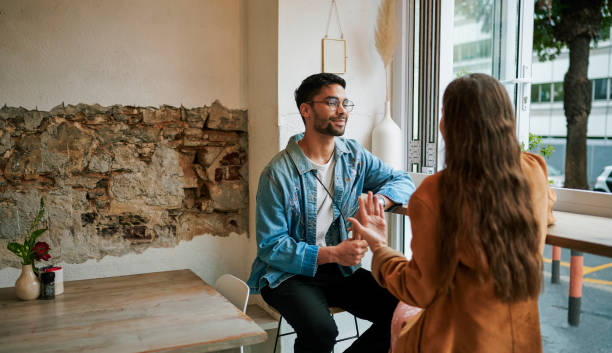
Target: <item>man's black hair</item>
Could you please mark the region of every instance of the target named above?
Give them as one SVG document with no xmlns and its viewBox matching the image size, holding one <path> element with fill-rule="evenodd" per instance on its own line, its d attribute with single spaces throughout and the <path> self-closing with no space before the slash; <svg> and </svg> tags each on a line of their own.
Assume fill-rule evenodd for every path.
<svg viewBox="0 0 612 353">
<path fill-rule="evenodd" d="M 297 107 L 299 112 L 302 103 L 309 102 L 318 94 L 323 86 L 329 86 L 333 84 L 338 84 L 345 88 L 346 88 L 346 83 L 344 79 L 337 75 L 329 73 L 318 73 L 310 76 L 303 80 L 300 86 L 295 90 L 294 94 Z M 304 118 L 302 115 L 302 119 L 304 122 Z"/>
</svg>

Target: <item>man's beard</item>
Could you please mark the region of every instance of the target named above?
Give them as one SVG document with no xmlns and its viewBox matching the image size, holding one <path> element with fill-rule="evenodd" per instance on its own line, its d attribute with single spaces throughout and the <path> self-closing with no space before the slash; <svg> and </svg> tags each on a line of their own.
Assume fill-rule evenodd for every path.
<svg viewBox="0 0 612 353">
<path fill-rule="evenodd" d="M 321 118 L 318 114 L 314 117 L 315 119 L 314 130 L 321 134 L 332 136 L 341 136 L 344 134 L 347 121 L 348 121 L 348 117 L 344 118 L 345 125 L 339 128 L 336 128 L 331 120 L 334 118 Z"/>
</svg>

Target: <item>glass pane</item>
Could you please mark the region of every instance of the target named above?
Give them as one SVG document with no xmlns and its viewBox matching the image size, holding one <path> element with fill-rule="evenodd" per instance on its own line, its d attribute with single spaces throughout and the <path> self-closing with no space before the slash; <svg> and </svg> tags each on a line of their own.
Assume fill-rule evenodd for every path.
<svg viewBox="0 0 612 353">
<path fill-rule="evenodd" d="M 485 73 L 493 76 L 503 82 L 516 107 L 516 100 L 517 85 L 513 80 L 517 77 L 518 49 L 518 36 L 519 20 L 518 15 L 519 1 L 515 0 L 506 1 L 496 0 L 484 1 L 462 0 L 455 0 L 453 34 L 453 73 L 458 77 L 468 73 Z"/>
<path fill-rule="evenodd" d="M 453 70 L 456 76 L 460 76 L 467 73 L 473 73 L 478 72 L 483 73 L 492 74 L 493 59 L 491 55 L 491 51 L 493 39 L 493 25 L 492 21 L 494 6 L 487 4 L 474 5 L 473 1 L 463 0 L 455 0 L 455 10 L 453 38 L 453 44 L 455 56 L 453 58 Z"/>
<path fill-rule="evenodd" d="M 532 84 L 531 87 L 531 102 L 534 103 L 540 102 L 539 101 L 539 93 L 540 85 L 538 84 Z"/>
<path fill-rule="evenodd" d="M 594 79 L 593 82 L 593 88 L 594 90 L 593 95 L 593 99 L 596 100 L 605 100 L 607 97 L 607 83 L 608 79 L 606 78 L 601 78 L 599 79 Z"/>
<path fill-rule="evenodd" d="M 546 86 L 552 86 L 553 103 L 532 104 L 529 117 L 529 131 L 534 142 L 541 138 L 540 143 L 531 151 L 545 155 L 548 166 L 551 184 L 555 186 L 611 192 L 612 190 L 606 182 L 606 168 L 612 168 L 612 102 L 609 98 L 611 94 L 609 86 L 609 79 L 612 75 L 612 43 L 609 38 L 610 27 L 602 28 L 603 35 L 597 44 L 592 42 L 588 57 L 575 61 L 575 66 L 583 62 L 584 67 L 576 67 L 574 72 L 587 72 L 587 77 L 567 83 L 564 87 L 564 81 L 569 68 L 570 51 L 565 45 L 557 56 L 546 57 L 541 61 L 537 51 L 532 52 L 532 87 L 542 85 L 538 95 L 540 99 L 547 99 Z M 542 40 L 544 34 L 555 35 L 555 24 L 550 22 L 548 10 L 535 5 L 533 48 L 546 47 L 546 41 Z M 586 105 L 589 113 L 586 123 L 581 128 L 573 122 L 581 119 L 567 119 L 566 112 L 574 109 L 566 109 L 565 104 Z M 571 93 L 573 89 L 579 92 L 589 86 L 579 87 L 575 82 L 587 82 L 590 80 L 592 92 L 591 100 L 584 102 L 580 101 L 582 94 Z M 576 136 L 582 135 L 587 138 L 577 138 L 574 145 L 568 145 L 568 129 L 576 130 Z M 563 14 L 558 7 L 552 7 L 552 17 L 572 16 Z M 574 166 L 571 170 L 565 166 Z M 571 55 L 581 55 L 577 52 Z"/>
<path fill-rule="evenodd" d="M 539 100 L 539 102 L 550 102 L 551 100 L 551 84 L 549 83 L 545 83 L 547 84 L 541 84 Z"/>
<path fill-rule="evenodd" d="M 563 91 L 563 82 L 555 82 L 553 85 L 553 101 L 558 102 L 563 102 L 563 96 L 564 98 Z"/>
</svg>

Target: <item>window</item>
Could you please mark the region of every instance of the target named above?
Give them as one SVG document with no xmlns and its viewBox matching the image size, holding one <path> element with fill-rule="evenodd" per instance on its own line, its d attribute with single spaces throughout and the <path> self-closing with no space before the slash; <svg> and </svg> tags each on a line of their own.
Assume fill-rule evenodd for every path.
<svg viewBox="0 0 612 353">
<path fill-rule="evenodd" d="M 532 84 L 531 87 L 531 102 L 534 103 L 539 102 L 540 92 L 539 94 L 540 85 L 538 84 Z"/>
<path fill-rule="evenodd" d="M 608 79 L 606 78 L 601 78 L 599 79 L 595 79 L 591 82 L 593 82 L 593 100 L 606 100 L 608 95 L 607 92 L 608 83 Z"/>
<path fill-rule="evenodd" d="M 563 48 L 561 54 L 549 61 L 540 61 L 533 49 L 539 47 L 533 43 L 537 27 L 534 23 L 535 1 L 510 0 L 506 1 L 496 0 L 477 2 L 466 0 L 442 0 L 438 2 L 422 2 L 414 0 L 405 0 L 404 56 L 394 68 L 394 72 L 402 72 L 404 83 L 396 90 L 400 95 L 394 101 L 406 101 L 401 108 L 407 148 L 407 169 L 414 172 L 432 173 L 443 167 L 443 141 L 436 138 L 442 92 L 451 80 L 466 73 L 481 72 L 493 75 L 504 84 L 514 104 L 519 140 L 527 145 L 530 133 L 542 137 L 543 146 L 552 146 L 555 150 L 547 161 L 549 168 L 558 172 L 554 183 L 561 186 L 566 184 L 566 153 L 576 153 L 577 149 L 567 145 L 568 121 L 565 115 L 564 100 L 575 96 L 567 94 L 564 80 L 569 67 L 568 48 Z M 590 50 L 588 74 L 592 82 L 592 105 L 587 126 L 586 157 L 585 184 L 591 191 L 601 170 L 612 165 L 612 92 L 609 81 L 612 76 L 612 40 L 599 40 L 597 50 Z"/>
<path fill-rule="evenodd" d="M 452 0 L 430 1 L 404 0 L 402 4 L 404 13 L 401 47 L 397 52 L 394 62 L 394 110 L 402 113 L 402 126 L 407 150 L 406 159 L 407 171 L 432 174 L 443 167 L 444 146 L 438 135 L 438 123 L 440 115 L 442 93 L 451 80 L 466 73 L 486 73 L 499 79 L 504 84 L 514 105 L 518 122 L 522 121 L 519 117 L 528 113 L 531 92 L 530 83 L 531 47 L 533 8 L 533 1 L 509 0 L 474 1 L 470 0 Z M 391 243 L 397 240 L 398 248 L 406 251 L 410 239 L 408 219 L 402 219 L 399 233 L 392 232 Z M 517 125 L 517 133 L 525 142 L 528 137 L 528 124 Z M 548 101 L 552 101 L 552 87 L 548 84 Z"/>
<path fill-rule="evenodd" d="M 539 98 L 538 102 L 550 102 L 551 100 L 551 85 L 550 83 L 540 84 L 540 91 Z"/>
<path fill-rule="evenodd" d="M 551 101 L 558 102 L 563 102 L 563 82 L 555 82 L 553 83 L 535 83 L 531 85 L 531 103 L 547 103 Z"/>
<path fill-rule="evenodd" d="M 435 146 L 441 96 L 446 86 L 453 78 L 466 73 L 480 72 L 493 75 L 503 83 L 515 105 L 519 141 L 528 144 L 529 133 L 540 135 L 544 146 L 550 145 L 556 149 L 547 161 L 549 167 L 559 171 L 558 184 L 566 185 L 566 154 L 573 154 L 567 158 L 586 159 L 586 163 L 574 163 L 570 165 L 586 165 L 586 170 L 573 170 L 569 172 L 582 174 L 582 187 L 591 190 L 601 168 L 612 165 L 612 90 L 610 80 L 612 76 L 612 41 L 608 34 L 610 28 L 603 28 L 597 46 L 593 45 L 588 58 L 588 79 L 592 80 L 592 100 L 586 127 L 586 149 L 567 145 L 568 128 L 575 119 L 567 119 L 563 100 L 579 99 L 580 94 L 565 94 L 567 89 L 576 89 L 570 84 L 563 83 L 569 67 L 569 49 L 565 46 L 556 57 L 542 61 L 534 50 L 547 44 L 533 42 L 542 39 L 541 30 L 550 31 L 550 18 L 543 27 L 540 22 L 542 14 L 540 2 L 521 0 L 494 1 L 444 0 L 431 3 L 412 0 L 405 0 L 406 17 L 405 40 L 412 51 L 408 58 L 402 61 L 410 66 L 405 70 L 408 83 L 402 93 L 411 99 L 404 109 L 404 126 L 408 136 L 408 169 L 415 172 L 434 172 L 443 166 L 443 141 L 438 141 L 437 152 Z M 431 80 L 438 82 L 436 87 L 431 86 Z M 435 166 L 430 162 L 437 157 Z"/>
<path fill-rule="evenodd" d="M 534 102 L 552 102 L 552 84 L 546 83 L 530 87 L 530 78 L 533 13 L 533 1 L 510 0 L 506 1 L 497 0 L 485 1 L 457 0 L 442 0 L 443 19 L 447 14 L 454 21 L 442 29 L 442 46 L 452 44 L 454 57 L 441 57 L 441 67 L 452 61 L 453 76 L 443 77 L 441 72 L 440 85 L 440 93 L 452 79 L 465 73 L 479 72 L 489 74 L 499 79 L 505 86 L 514 103 L 518 121 L 522 121 L 521 116 L 529 113 L 528 107 L 530 100 Z M 517 126 L 517 133 L 523 142 L 528 139 L 528 123 Z M 469 51 L 478 57 L 467 55 L 462 51 L 464 47 L 475 48 Z M 451 8 L 447 13 L 446 6 Z"/>
<path fill-rule="evenodd" d="M 557 82 L 553 83 L 553 101 L 556 102 L 563 102 L 564 95 L 563 94 L 563 82 Z"/>
<path fill-rule="evenodd" d="M 485 39 L 483 40 L 475 41 L 471 42 L 458 44 L 454 45 L 454 56 L 457 61 L 463 61 L 475 59 L 480 59 L 490 57 L 491 53 L 491 39 Z"/>
<path fill-rule="evenodd" d="M 423 76 L 423 67 L 432 63 L 421 60 L 433 52 L 439 54 L 439 66 L 438 95 L 429 95 L 428 100 L 436 102 L 437 109 L 441 109 L 441 96 L 449 82 L 464 73 L 480 72 L 492 75 L 504 84 L 514 104 L 519 140 L 527 144 L 530 133 L 541 136 L 543 144 L 552 146 L 556 149 L 547 161 L 550 179 L 559 188 L 565 184 L 567 170 L 565 166 L 566 153 L 574 153 L 567 142 L 567 121 L 564 109 L 565 100 L 573 99 L 572 87 L 565 89 L 564 81 L 569 65 L 568 50 L 564 48 L 558 57 L 551 61 L 540 62 L 532 49 L 539 47 L 533 41 L 543 37 L 534 35 L 534 5 L 542 6 L 550 1 L 518 0 L 492 0 L 482 1 L 460 0 L 446 0 L 427 2 L 404 0 L 412 9 L 432 3 L 440 4 L 439 14 L 440 22 L 425 21 L 426 17 L 415 17 L 405 16 L 405 22 L 415 27 L 405 39 L 412 47 L 413 62 L 404 58 L 403 62 L 408 62 L 410 68 L 421 67 L 410 75 L 402 75 L 402 79 L 411 82 L 401 93 L 415 103 L 408 109 L 402 126 L 422 128 L 423 116 L 413 119 L 417 101 L 412 94 L 428 95 L 436 90 L 416 92 L 415 87 L 421 87 L 423 81 L 430 81 L 433 76 Z M 612 95 L 608 81 L 612 74 L 612 42 L 608 39 L 600 40 L 597 50 L 591 50 L 589 59 L 588 78 L 593 80 L 592 105 L 587 126 L 587 180 L 602 180 L 598 184 L 607 194 L 558 189 L 559 200 L 557 205 L 563 207 L 572 206 L 570 212 L 583 213 L 602 216 L 600 209 L 608 209 L 612 198 Z M 439 32 L 439 42 L 423 41 L 410 44 L 416 38 L 413 34 L 418 31 Z M 408 219 L 402 219 L 404 252 L 409 256 L 410 229 Z M 425 171 L 417 167 L 423 165 L 424 153 L 423 144 L 409 149 L 408 153 L 421 158 L 413 171 Z M 443 167 L 443 142 L 439 141 L 437 170 Z M 420 110 L 430 120 L 436 117 L 432 110 Z M 408 138 L 415 137 L 409 133 L 423 130 L 410 130 L 407 134 Z M 422 174 L 412 176 L 414 180 L 422 179 Z"/>
</svg>

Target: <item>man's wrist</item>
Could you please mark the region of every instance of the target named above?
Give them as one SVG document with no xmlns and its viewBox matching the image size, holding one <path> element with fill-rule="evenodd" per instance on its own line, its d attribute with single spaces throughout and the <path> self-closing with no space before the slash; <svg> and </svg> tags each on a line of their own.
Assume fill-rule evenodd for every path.
<svg viewBox="0 0 612 353">
<path fill-rule="evenodd" d="M 392 202 L 390 201 L 391 200 L 387 201 L 388 198 L 385 196 L 381 194 L 377 194 L 375 195 L 378 201 L 383 207 L 384 211 L 385 210 L 392 205 Z"/>
<path fill-rule="evenodd" d="M 337 262 L 335 259 L 336 256 L 335 251 L 335 247 L 331 246 L 325 246 L 323 247 L 319 247 L 318 251 L 317 260 L 317 265 L 320 265 L 328 263 Z"/>
</svg>

